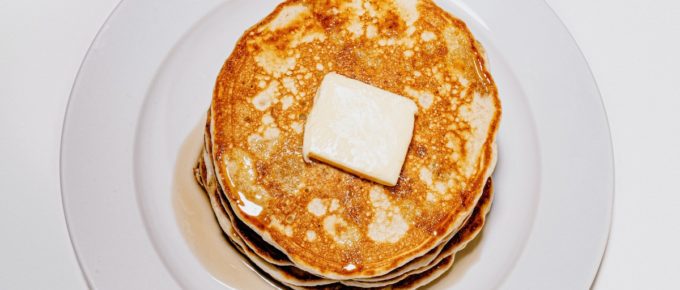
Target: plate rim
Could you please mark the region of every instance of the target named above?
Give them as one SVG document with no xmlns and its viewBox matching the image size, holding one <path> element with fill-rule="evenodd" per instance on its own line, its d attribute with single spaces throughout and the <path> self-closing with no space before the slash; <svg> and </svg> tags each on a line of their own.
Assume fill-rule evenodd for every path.
<svg viewBox="0 0 680 290">
<path fill-rule="evenodd" d="M 110 22 L 125 0 L 119 0 L 108 14 L 92 39 L 79 65 L 72 83 L 69 94 L 61 125 L 61 129 L 59 143 L 59 155 L 58 159 L 59 165 L 59 183 L 60 201 L 68 237 L 70 248 L 75 257 L 79 272 L 88 289 L 95 289 L 90 277 L 85 271 L 81 256 L 76 248 L 74 235 L 69 222 L 69 216 L 66 203 L 66 196 L 64 186 L 63 164 L 64 155 L 65 133 L 70 111 L 71 105 L 74 99 L 75 90 L 82 72 L 89 58 L 96 41 L 101 37 L 105 30 L 106 24 Z"/>
<path fill-rule="evenodd" d="M 611 236 L 614 213 L 614 207 L 616 195 L 616 166 L 611 126 L 609 115 L 603 99 L 600 87 L 584 52 L 571 31 L 555 9 L 545 0 L 539 0 L 543 2 L 553 16 L 557 19 L 559 24 L 566 33 L 572 43 L 574 43 L 577 51 L 581 59 L 585 62 L 585 66 L 588 76 L 591 80 L 597 95 L 599 102 L 599 106 L 604 116 L 604 125 L 606 129 L 608 142 L 607 148 L 608 152 L 609 165 L 611 173 L 610 188 L 606 193 L 608 195 L 607 212 L 607 221 L 606 232 L 594 273 L 593 273 L 590 286 L 591 288 L 595 285 L 601 269 L 604 260 L 606 256 Z"/>
</svg>

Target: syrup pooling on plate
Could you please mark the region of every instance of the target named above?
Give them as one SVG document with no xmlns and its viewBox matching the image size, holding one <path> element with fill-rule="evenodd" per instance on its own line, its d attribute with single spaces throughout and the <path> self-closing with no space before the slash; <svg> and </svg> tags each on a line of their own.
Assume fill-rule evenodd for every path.
<svg viewBox="0 0 680 290">
<path fill-rule="evenodd" d="M 178 154 L 173 182 L 172 202 L 178 225 L 190 249 L 212 276 L 222 281 L 228 281 L 230 276 L 234 274 L 233 264 L 239 264 L 240 256 L 229 246 L 211 209 L 209 199 L 202 188 L 197 184 L 191 169 L 195 161 L 196 153 L 201 151 L 205 122 L 201 121 L 186 138 Z M 208 184 L 207 179 L 204 185 Z"/>
</svg>

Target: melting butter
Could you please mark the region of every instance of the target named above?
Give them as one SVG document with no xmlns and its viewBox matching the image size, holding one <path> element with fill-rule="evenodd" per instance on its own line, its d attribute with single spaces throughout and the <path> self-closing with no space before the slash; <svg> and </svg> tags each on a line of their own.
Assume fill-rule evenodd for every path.
<svg viewBox="0 0 680 290">
<path fill-rule="evenodd" d="M 329 73 L 324 78 L 317 92 L 312 109 L 305 125 L 303 140 L 303 156 L 307 162 L 310 158 L 327 163 L 349 172 L 385 185 L 393 186 L 397 183 L 413 133 L 415 115 L 418 108 L 412 100 L 353 79 L 334 73 Z"/>
</svg>

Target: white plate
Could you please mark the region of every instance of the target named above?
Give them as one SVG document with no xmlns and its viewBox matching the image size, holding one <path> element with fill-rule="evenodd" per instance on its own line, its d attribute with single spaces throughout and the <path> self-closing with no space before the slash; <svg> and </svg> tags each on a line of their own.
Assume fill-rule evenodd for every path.
<svg viewBox="0 0 680 290">
<path fill-rule="evenodd" d="M 267 285 L 245 265 L 238 255 L 227 255 L 224 262 L 232 271 L 216 280 L 208 273 L 188 247 L 175 218 L 172 203 L 175 169 L 180 148 L 207 108 L 217 73 L 241 33 L 271 11 L 277 1 L 215 0 L 193 1 L 123 1 L 104 25 L 85 58 L 73 89 L 64 126 L 61 161 L 61 175 L 64 206 L 72 242 L 89 285 L 97 289 L 190 289 L 259 288 Z M 442 1 L 438 4 L 464 20 L 487 49 L 493 75 L 498 84 L 504 110 L 499 139 L 500 158 L 495 176 L 496 196 L 487 227 L 474 246 L 458 258 L 452 270 L 431 288 L 480 289 L 587 289 L 596 273 L 607 241 L 613 195 L 613 167 L 611 146 L 605 113 L 587 64 L 567 31 L 547 5 L 539 0 L 504 1 L 500 0 Z"/>
</svg>

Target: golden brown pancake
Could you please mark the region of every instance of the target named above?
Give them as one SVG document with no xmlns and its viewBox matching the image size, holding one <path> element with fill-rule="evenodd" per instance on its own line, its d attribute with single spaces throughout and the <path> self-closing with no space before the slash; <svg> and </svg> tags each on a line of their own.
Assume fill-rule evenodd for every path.
<svg viewBox="0 0 680 290">
<path fill-rule="evenodd" d="M 240 239 L 239 244 L 245 243 L 250 248 L 261 258 L 272 264 L 285 266 L 286 265 L 293 265 L 286 255 L 266 242 L 238 219 L 234 218 L 230 208 L 227 206 L 216 210 L 215 214 L 219 216 L 227 216 L 233 227 L 229 229 L 229 233 L 233 232 L 233 235 L 237 235 Z M 214 195 L 217 203 L 212 206 L 220 206 L 226 200 L 223 196 L 223 192 L 216 179 L 214 172 L 214 168 L 211 158 L 210 127 L 206 125 L 204 137 L 204 148 L 199 156 L 197 164 L 194 170 L 197 181 L 204 189 L 212 200 Z"/>
<path fill-rule="evenodd" d="M 401 267 L 411 271 L 400 272 L 388 279 L 384 279 L 375 281 L 363 281 L 345 280 L 338 282 L 344 286 L 367 288 L 385 287 L 396 284 L 407 279 L 411 276 L 420 274 L 428 271 L 448 257 L 453 255 L 464 248 L 468 242 L 475 238 L 482 228 L 486 214 L 490 206 L 491 202 L 492 189 L 489 181 L 488 186 L 485 190 L 484 194 L 471 218 L 456 236 L 442 246 L 446 251 L 439 254 L 428 264 L 417 267 L 408 267 L 411 263 Z M 322 278 L 311 274 L 299 269 L 294 266 L 284 266 L 268 265 L 258 257 L 253 255 L 253 249 L 240 249 L 253 264 L 261 270 L 277 281 L 290 285 L 299 286 L 316 286 L 332 284 L 334 281 Z M 230 213 L 231 209 L 228 208 L 225 210 Z"/>
<path fill-rule="evenodd" d="M 240 252 L 258 269 L 271 279 L 292 286 L 313 286 L 328 285 L 335 282 L 305 272 L 289 264 L 268 264 L 268 252 L 273 248 L 256 237 L 252 238 L 252 234 L 243 234 L 250 231 L 241 222 L 234 218 L 234 214 L 223 193 L 218 186 L 211 186 L 216 183 L 209 157 L 210 147 L 205 146 L 194 170 L 198 182 L 206 191 L 209 196 L 214 208 L 216 216 L 226 235 Z M 456 235 L 429 253 L 434 256 L 422 262 L 425 256 L 420 257 L 385 275 L 366 279 L 348 280 L 340 281 L 340 284 L 347 286 L 368 288 L 383 287 L 397 284 L 402 281 L 408 281 L 409 277 L 430 271 L 431 268 L 437 265 L 444 259 L 460 250 L 481 231 L 487 213 L 491 204 L 493 189 L 490 178 L 485 185 L 484 192 L 473 213 L 470 218 Z M 206 127 L 206 145 L 211 144 L 209 140 L 210 136 L 208 127 Z M 252 239 L 256 242 L 247 242 L 248 239 Z"/>
<path fill-rule="evenodd" d="M 484 192 L 471 217 L 456 235 L 442 246 L 443 250 L 427 265 L 402 273 L 396 277 L 381 280 L 376 282 L 347 280 L 336 282 L 318 277 L 305 272 L 293 266 L 279 266 L 268 264 L 257 256 L 239 240 L 240 235 L 233 234 L 231 228 L 226 228 L 225 233 L 237 249 L 263 274 L 269 278 L 293 288 L 299 288 L 310 287 L 326 289 L 333 289 L 340 287 L 382 288 L 387 287 L 397 289 L 410 289 L 417 285 L 426 284 L 420 282 L 430 279 L 434 279 L 443 273 L 441 264 L 448 264 L 447 259 L 451 258 L 457 252 L 461 250 L 473 239 L 477 236 L 483 226 L 493 198 L 493 186 L 490 178 L 485 185 Z M 219 188 L 206 186 L 215 182 L 207 179 L 210 175 L 206 167 L 205 159 L 202 154 L 195 169 L 195 173 L 197 180 L 211 198 L 211 202 L 216 201 L 208 190 L 215 190 L 219 192 Z M 215 210 L 218 221 L 228 218 L 232 226 L 236 228 L 231 210 L 227 204 L 221 203 L 223 207 Z M 224 198 L 220 192 L 219 199 Z M 225 225 L 222 220 L 219 225 Z"/>
<path fill-rule="evenodd" d="M 293 0 L 281 3 L 272 14 L 244 33 L 218 76 L 209 119 L 211 157 L 219 184 L 234 212 L 235 217 L 283 254 L 297 267 L 312 274 L 329 279 L 359 279 L 385 275 L 438 246 L 459 229 L 472 213 L 495 166 L 495 137 L 501 112 L 496 87 L 488 71 L 480 48 L 463 22 L 453 17 L 428 0 L 376 1 L 315 1 Z M 305 163 L 301 155 L 303 125 L 320 81 L 328 72 L 334 72 L 413 99 L 419 105 L 413 137 L 397 186 L 382 186 L 319 162 Z"/>
<path fill-rule="evenodd" d="M 493 198 L 493 184 L 491 178 L 489 178 L 484 189 L 484 192 L 473 213 L 463 227 L 449 240 L 441 245 L 442 249 L 427 265 L 416 267 L 408 267 L 412 262 L 401 267 L 391 272 L 392 275 L 385 275 L 368 279 L 357 279 L 356 282 L 378 282 L 384 285 L 391 285 L 401 281 L 408 277 L 422 273 L 429 270 L 433 266 L 438 264 L 447 257 L 454 256 L 458 252 L 464 249 L 481 231 L 486 221 L 486 216 L 490 209 Z M 372 284 L 366 284 L 355 283 L 351 285 L 366 287 Z M 390 277 L 385 280 L 384 277 Z"/>
<path fill-rule="evenodd" d="M 405 276 L 391 283 L 380 286 L 371 286 L 367 284 L 361 287 L 353 286 L 348 286 L 345 282 L 326 285 L 319 287 L 314 287 L 314 289 L 360 289 L 364 288 L 379 289 L 416 289 L 429 283 L 445 273 L 453 264 L 456 253 L 466 247 L 468 243 L 476 237 L 481 231 L 484 224 L 486 215 L 490 208 L 493 197 L 493 187 L 489 178 L 485 192 L 471 219 L 456 236 L 446 244 L 447 252 L 442 252 L 429 266 L 410 272 Z M 303 287 L 292 287 L 296 289 L 306 289 Z"/>
<path fill-rule="evenodd" d="M 277 250 L 265 242 L 240 221 L 234 218 L 234 213 L 226 201 L 224 194 L 218 186 L 209 186 L 216 184 L 211 163 L 209 159 L 210 153 L 210 128 L 206 125 L 205 148 L 200 157 L 195 170 L 198 183 L 205 189 L 209 196 L 219 199 L 218 206 L 221 208 L 214 210 L 219 220 L 224 220 L 226 215 L 232 227 L 225 231 L 240 252 L 250 260 L 259 269 L 272 279 L 276 279 L 289 285 L 302 286 L 314 286 L 330 284 L 332 281 L 307 273 L 294 267 L 290 267 L 290 261 Z M 413 260 L 406 264 L 384 275 L 364 279 L 346 280 L 340 283 L 346 286 L 369 287 L 384 286 L 394 284 L 411 276 L 425 272 L 445 258 L 460 250 L 481 231 L 485 217 L 491 204 L 492 184 L 490 178 L 484 187 L 484 194 L 478 203 L 474 213 L 464 227 L 452 238 L 447 238 L 445 243 L 441 244 L 426 254 Z M 271 261 L 272 257 L 277 257 L 281 260 Z M 211 189 L 218 192 L 211 194 Z M 275 265 L 262 264 L 267 262 Z"/>
<path fill-rule="evenodd" d="M 266 250 L 259 248 L 251 248 L 252 244 L 245 242 L 246 238 L 243 238 L 242 233 L 236 229 L 238 221 L 235 219 L 231 210 L 227 204 L 223 203 L 224 197 L 219 187 L 210 185 L 215 184 L 216 180 L 211 167 L 211 163 L 207 162 L 208 150 L 204 150 L 199 158 L 196 166 L 194 170 L 195 177 L 208 196 L 217 220 L 230 244 L 235 248 L 256 268 L 260 271 L 264 272 L 267 276 L 275 281 L 284 281 L 300 286 L 314 286 L 333 283 L 334 281 L 327 280 L 310 274 L 298 269 L 293 266 L 280 265 L 269 262 Z"/>
</svg>

